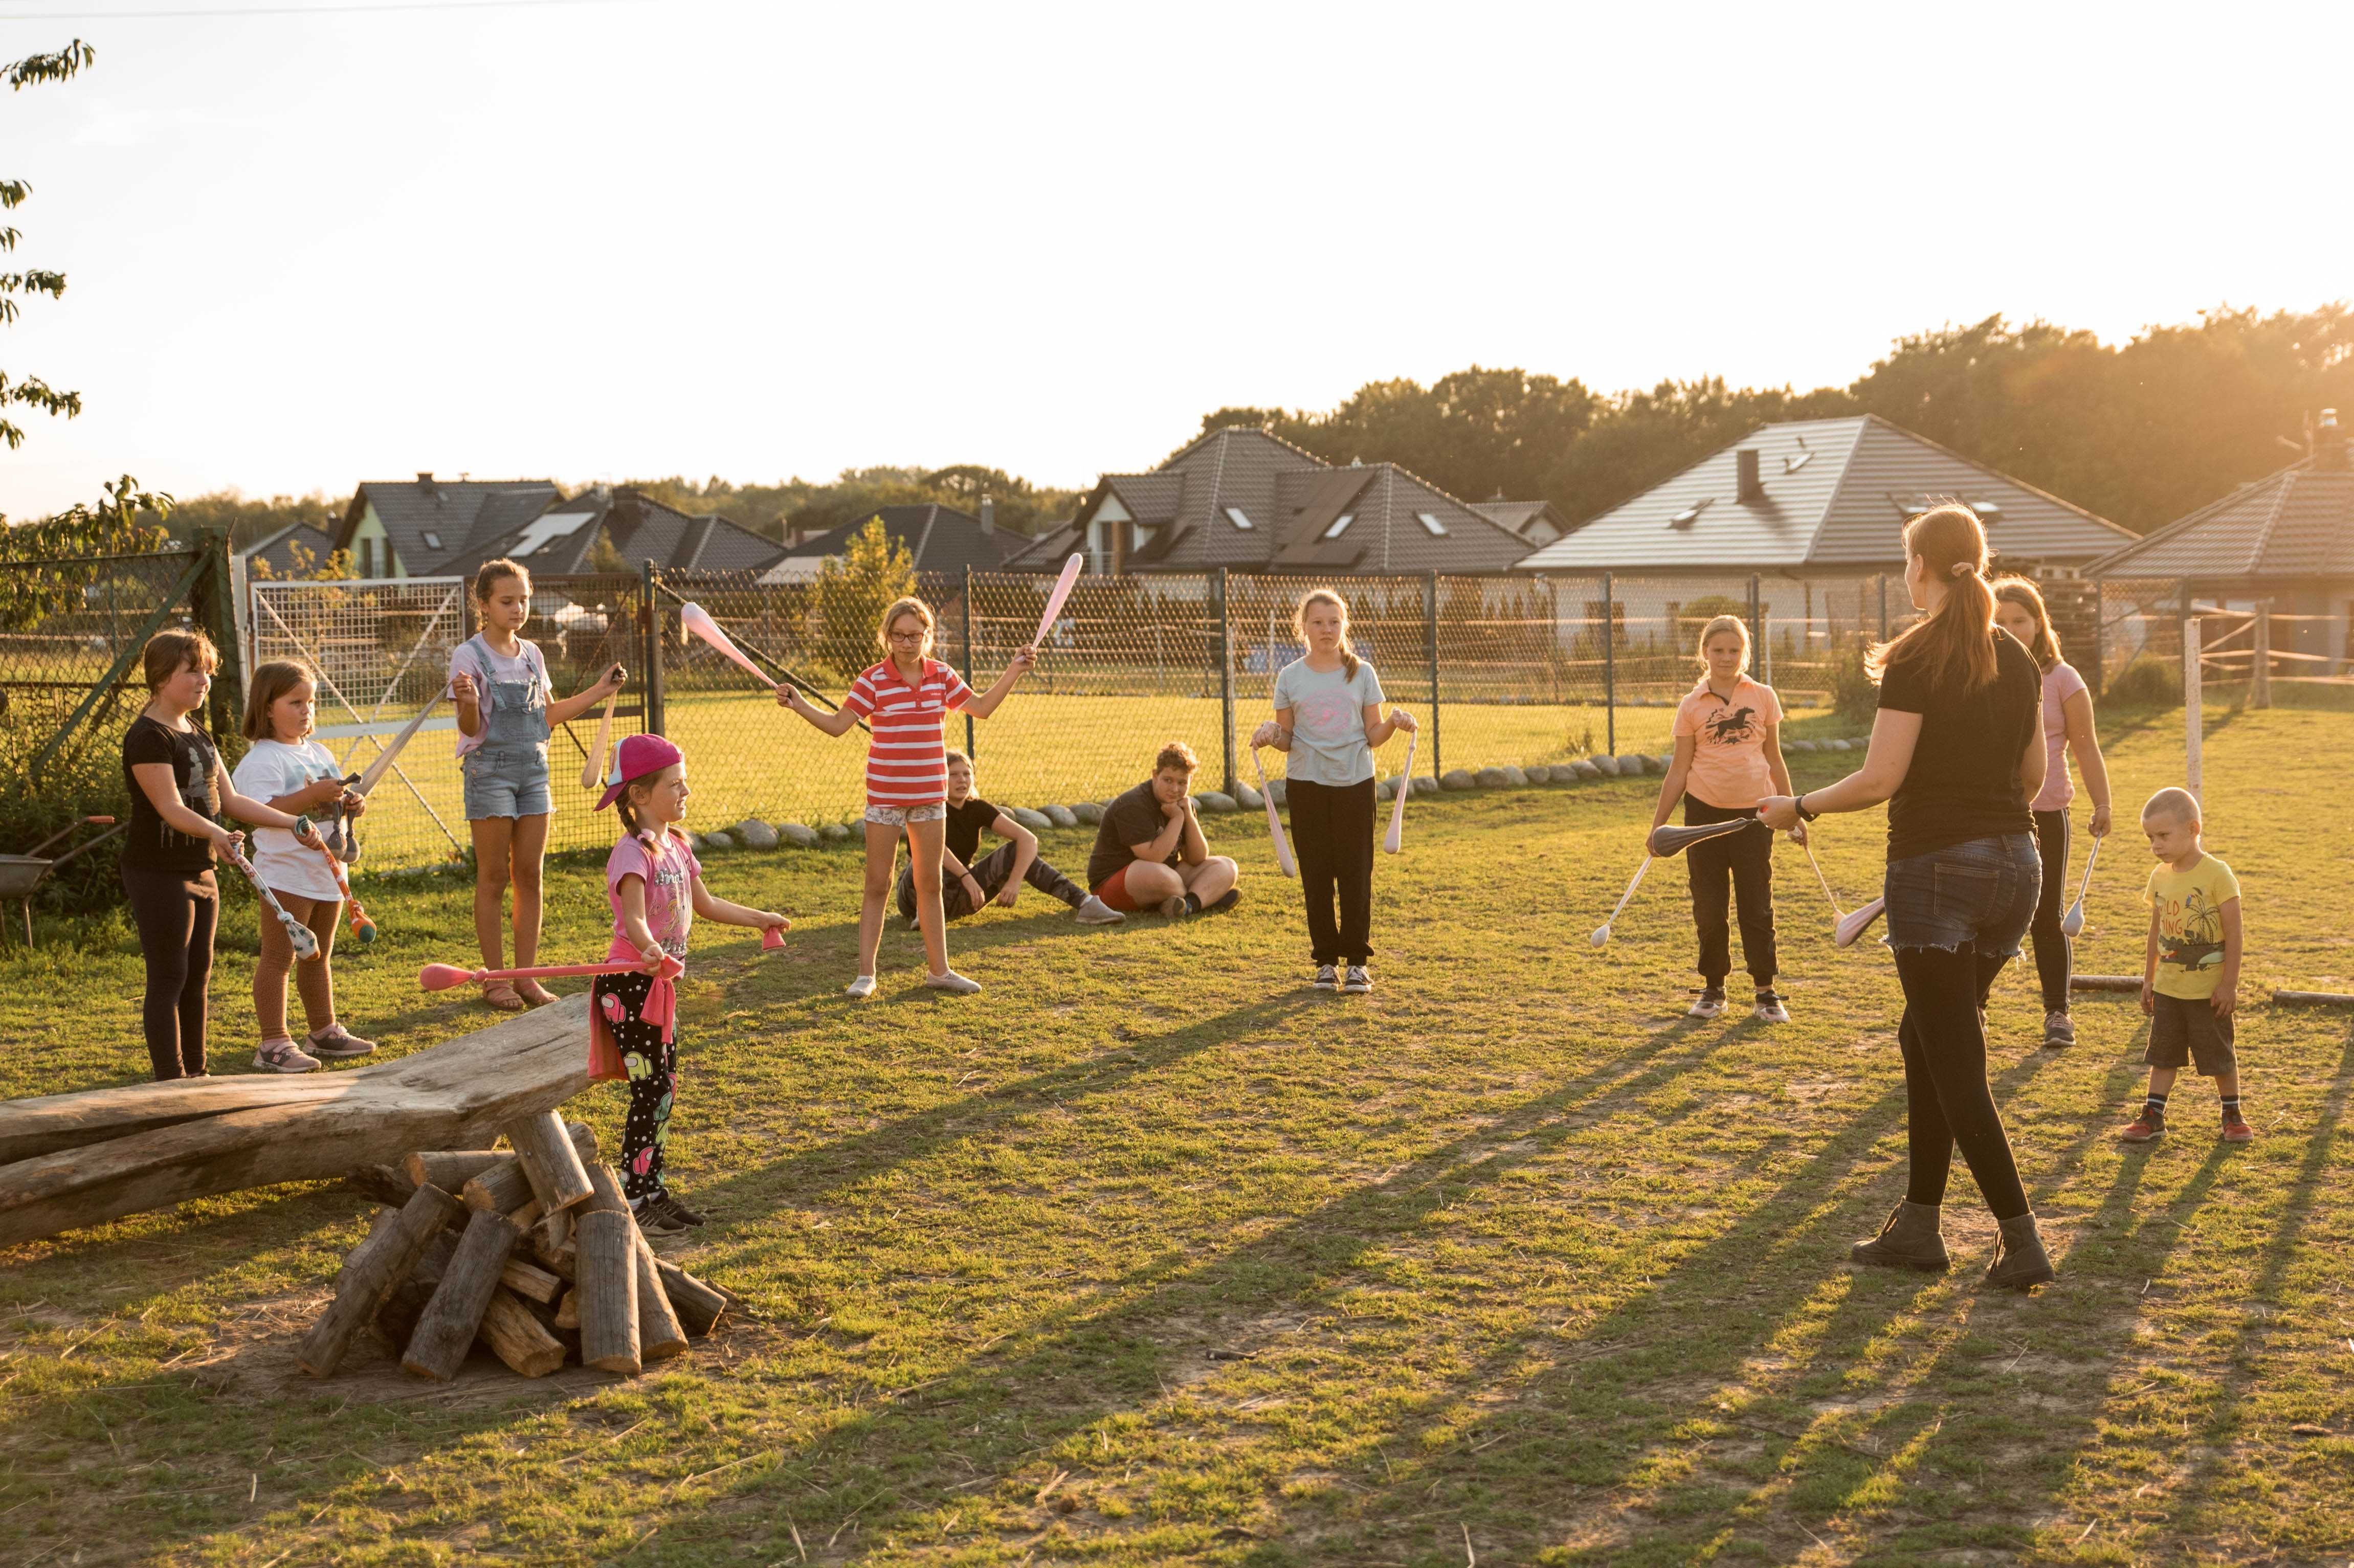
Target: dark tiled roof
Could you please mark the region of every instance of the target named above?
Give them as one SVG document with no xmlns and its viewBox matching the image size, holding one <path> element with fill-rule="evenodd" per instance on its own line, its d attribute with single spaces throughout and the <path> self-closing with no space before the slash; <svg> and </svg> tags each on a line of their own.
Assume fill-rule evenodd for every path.
<svg viewBox="0 0 2354 1568">
<path fill-rule="evenodd" d="M 997 528 L 983 532 L 978 518 L 939 503 L 885 506 L 865 517 L 806 540 L 784 552 L 784 560 L 842 556 L 848 550 L 850 540 L 878 516 L 891 539 L 908 547 L 918 572 L 941 573 L 996 569 L 1003 561 L 1010 546 L 1028 544 L 1027 538 Z"/>
<path fill-rule="evenodd" d="M 2354 577 L 2354 471 L 2318 470 L 2306 459 L 2238 490 L 2097 561 L 2091 569 L 2105 577 L 2186 577 L 2220 579 Z"/>
<path fill-rule="evenodd" d="M 782 546 L 748 531 L 721 515 L 689 515 L 624 487 L 616 491 L 604 531 L 620 556 L 633 567 L 642 560 L 652 560 L 657 566 L 682 570 L 764 570 L 783 557 Z"/>
<path fill-rule="evenodd" d="M 313 570 L 325 561 L 335 546 L 334 534 L 308 523 L 295 523 L 250 545 L 239 554 L 247 561 L 249 573 L 253 571 L 254 563 L 266 562 L 272 576 L 282 580 L 297 572 L 292 548 L 298 545 L 311 556 L 310 569 Z"/>
<path fill-rule="evenodd" d="M 1768 424 L 1590 520 L 1518 563 L 1530 570 L 1746 570 L 1808 567 L 1872 571 L 1902 567 L 1902 524 L 1928 497 L 1956 496 L 1983 509 L 1992 546 L 2007 561 L 2085 562 L 2111 551 L 2132 535 L 2115 524 L 1879 418 L 1868 416 Z M 1737 451 L 1758 451 L 1762 498 L 1747 503 L 1737 499 Z"/>
<path fill-rule="evenodd" d="M 411 576 L 440 575 L 488 529 L 511 531 L 561 498 L 559 489 L 549 481 L 476 482 L 421 478 L 408 482 L 366 482 L 360 485 L 335 535 L 335 547 L 348 547 L 365 508 L 372 503 L 398 561 Z M 440 543 L 428 542 L 429 533 Z"/>
<path fill-rule="evenodd" d="M 1532 523 L 1542 518 L 1549 523 L 1556 534 L 1567 532 L 1567 524 L 1547 501 L 1514 501 L 1493 500 L 1473 504 L 1472 509 L 1518 535 L 1525 537 Z"/>
</svg>

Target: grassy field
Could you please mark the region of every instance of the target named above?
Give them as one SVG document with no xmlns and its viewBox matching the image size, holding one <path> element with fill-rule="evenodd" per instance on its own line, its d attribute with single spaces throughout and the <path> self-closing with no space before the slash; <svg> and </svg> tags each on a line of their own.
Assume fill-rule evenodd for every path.
<svg viewBox="0 0 2354 1568">
<path fill-rule="evenodd" d="M 1995 1083 L 2062 1275 L 2032 1299 L 1976 1290 L 1993 1233 L 1958 1167 L 1948 1229 L 1963 1268 L 1948 1279 L 1856 1271 L 1843 1258 L 1902 1192 L 1896 984 L 1883 949 L 1838 950 L 1803 859 L 1777 851 L 1793 1025 L 1683 1020 L 1691 936 L 1674 872 L 1652 879 L 1605 951 L 1585 942 L 1631 869 L 1654 781 L 1445 798 L 1415 805 L 1405 855 L 1378 866 L 1376 992 L 1349 1000 L 1308 991 L 1299 916 L 1249 819 L 1214 824 L 1246 866 L 1246 902 L 1231 916 L 1091 933 L 1032 895 L 954 932 L 960 964 L 990 991 L 958 1001 L 920 991 L 913 937 L 891 935 L 878 998 L 847 1004 L 856 863 L 842 852 L 713 860 L 717 888 L 797 916 L 785 954 L 712 932 L 688 976 L 675 1179 L 714 1222 L 669 1251 L 749 1307 L 684 1359 L 633 1382 L 573 1370 L 533 1384 L 475 1369 L 450 1389 L 404 1382 L 377 1353 L 325 1384 L 295 1373 L 290 1353 L 368 1208 L 333 1185 L 227 1196 L 0 1255 L 0 1554 L 28 1563 L 2343 1563 L 2354 1550 L 2352 1020 L 2261 1001 L 2274 984 L 2354 990 L 2344 827 L 2315 810 L 2340 784 L 2343 729 L 2329 715 L 2218 715 L 2207 747 L 2212 843 L 2247 886 L 2251 1001 L 2240 1026 L 2254 1145 L 2217 1142 L 2211 1086 L 2185 1081 L 2173 1131 L 2141 1150 L 2113 1141 L 2141 1082 L 2142 1021 L 2128 1001 L 2084 1001 L 2075 1051 L 2041 1052 L 2032 979 L 2014 968 L 1994 997 Z M 133 1080 L 137 959 L 119 926 L 92 921 L 82 940 L 0 960 L 0 1086 L 10 1096 Z M 370 897 L 385 939 L 342 968 L 347 1016 L 396 1052 L 433 1044 L 487 1016 L 413 987 L 417 964 L 461 953 L 465 889 L 441 877 Z M 2083 968 L 2118 972 L 2138 961 L 2144 853 L 2126 830 L 2094 887 Z M 2176 778 L 2179 717 L 2111 731 L 2123 802 Z M 220 1057 L 249 1055 L 250 919 L 239 912 L 216 978 Z M 556 951 L 600 944 L 594 874 L 576 862 L 552 877 Z M 1851 903 L 1878 878 L 1877 821 L 1826 823 L 1825 869 Z M 622 1101 L 609 1086 L 575 1103 L 611 1139 Z M 1076 864 L 1085 841 L 1059 834 L 1048 854 Z M 1846 758 L 1799 759 L 1816 783 Z"/>
</svg>

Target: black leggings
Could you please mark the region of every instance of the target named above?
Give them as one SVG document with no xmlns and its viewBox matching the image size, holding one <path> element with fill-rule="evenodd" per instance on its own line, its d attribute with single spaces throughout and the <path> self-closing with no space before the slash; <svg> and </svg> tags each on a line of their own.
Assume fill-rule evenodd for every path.
<svg viewBox="0 0 2354 1568">
<path fill-rule="evenodd" d="M 2072 946 L 2061 927 L 2070 865 L 2070 825 L 2066 809 L 2033 812 L 2041 867 L 2041 888 L 2030 929 L 2045 1012 L 2066 1012 L 2069 1009 Z"/>
<path fill-rule="evenodd" d="M 1684 852 L 1698 936 L 1698 970 L 1710 987 L 1721 990 L 1731 969 L 1728 906 L 1736 906 L 1745 966 L 1757 989 L 1770 988 L 1777 971 L 1771 887 L 1773 834 L 1758 827 L 1693 843 Z M 1702 825 L 1756 816 L 1756 809 L 1718 808 L 1687 792 L 1683 800 L 1686 825 Z"/>
<path fill-rule="evenodd" d="M 1019 849 L 1009 842 L 970 863 L 967 868 L 981 889 L 985 900 L 993 899 L 1008 882 Z M 1052 864 L 1034 856 L 1023 879 L 1029 885 L 1076 909 L 1088 895 Z M 960 878 L 950 877 L 944 865 L 941 875 L 944 919 L 953 921 L 976 912 Z M 896 889 L 897 906 L 903 917 L 912 920 L 918 917 L 912 862 L 901 868 Z"/>
<path fill-rule="evenodd" d="M 1313 962 L 1319 965 L 1363 965 L 1370 959 L 1370 918 L 1375 802 L 1374 781 L 1370 778 L 1354 785 L 1335 787 L 1305 780 L 1289 781 L 1286 797 L 1301 880 Z"/>
<path fill-rule="evenodd" d="M 1956 1144 L 1993 1215 L 2000 1221 L 2026 1214 L 2031 1209 L 1987 1078 L 1987 1054 L 1980 1011 L 2004 958 L 1983 958 L 1967 943 L 1952 952 L 1932 948 L 1897 948 L 1894 956 L 1906 1002 L 1899 1036 L 1906 1079 L 1910 1171 L 1907 1201 L 1935 1206 L 1944 1201 L 1953 1150 Z"/>
<path fill-rule="evenodd" d="M 195 874 L 122 866 L 120 871 L 142 947 L 146 975 L 142 1013 L 143 1032 L 155 1079 L 160 1081 L 203 1075 L 207 1069 L 206 1044 L 209 979 L 219 903 L 217 885 L 211 871 Z"/>
</svg>

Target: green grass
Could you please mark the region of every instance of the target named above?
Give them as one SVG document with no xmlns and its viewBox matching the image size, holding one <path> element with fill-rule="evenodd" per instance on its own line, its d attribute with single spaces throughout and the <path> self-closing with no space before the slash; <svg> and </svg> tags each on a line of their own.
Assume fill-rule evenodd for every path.
<svg viewBox="0 0 2354 1568">
<path fill-rule="evenodd" d="M 2225 715 L 2206 750 L 2212 842 L 2248 888 L 2249 993 L 2240 1034 L 2256 1144 L 2213 1141 L 2211 1086 L 2186 1080 L 2166 1140 L 2127 1150 L 2111 1138 L 2141 1083 L 2142 1022 L 2128 1001 L 2084 1001 L 2076 1051 L 2041 1053 L 2032 980 L 2015 967 L 1994 997 L 1994 1079 L 2062 1276 L 2033 1299 L 1976 1291 L 1993 1233 L 1958 1168 L 1947 1232 L 1964 1267 L 1949 1279 L 1854 1271 L 1842 1258 L 1902 1192 L 1896 986 L 1883 949 L 1837 950 L 1803 860 L 1778 851 L 1792 1026 L 1682 1020 L 1691 935 L 1674 867 L 1659 868 L 1604 951 L 1585 942 L 1632 867 L 1655 781 L 1444 798 L 1414 806 L 1406 854 L 1377 867 L 1376 993 L 1345 1000 L 1307 992 L 1299 915 L 1249 817 L 1213 823 L 1246 865 L 1246 902 L 1230 916 L 1088 933 L 1033 895 L 953 932 L 954 952 L 989 993 L 953 1002 L 917 991 L 914 938 L 892 934 L 876 1001 L 846 1004 L 856 863 L 846 852 L 713 859 L 717 890 L 796 914 L 789 951 L 768 960 L 733 931 L 700 942 L 686 985 L 675 1179 L 715 1219 L 674 1255 L 748 1299 L 749 1312 L 684 1359 L 633 1382 L 572 1371 L 536 1384 L 477 1372 L 450 1391 L 404 1382 L 375 1353 L 324 1384 L 292 1372 L 290 1349 L 364 1226 L 366 1204 L 333 1186 L 248 1192 L 6 1252 L 0 1291 L 0 1552 L 22 1563 L 1184 1563 L 1485 1564 L 1750 1562 L 2327 1563 L 2354 1547 L 2354 1220 L 2347 1205 L 2354 1034 L 2345 1013 L 2269 1006 L 2273 984 L 2354 990 L 2334 717 L 2279 712 Z M 0 1086 L 16 1095 L 135 1079 L 137 959 L 118 927 L 0 962 Z M 463 888 L 446 876 L 368 896 L 385 940 L 341 967 L 347 1015 L 398 1052 L 441 1040 L 486 1016 L 408 980 L 419 962 L 462 954 Z M 2081 967 L 2119 972 L 2138 961 L 2145 858 L 2126 828 L 2104 861 Z M 2109 737 L 2126 810 L 2179 768 L 2179 715 L 2122 723 Z M 221 1057 L 249 1051 L 250 911 L 238 909 L 215 981 Z M 593 872 L 576 862 L 553 876 L 554 951 L 600 945 Z M 1824 866 L 1850 902 L 1878 877 L 1877 823 L 1828 821 Z M 612 1139 L 620 1093 L 600 1086 L 575 1104 Z M 1085 841 L 1058 834 L 1047 853 L 1075 865 Z M 1815 783 L 1847 758 L 1799 758 Z"/>
</svg>

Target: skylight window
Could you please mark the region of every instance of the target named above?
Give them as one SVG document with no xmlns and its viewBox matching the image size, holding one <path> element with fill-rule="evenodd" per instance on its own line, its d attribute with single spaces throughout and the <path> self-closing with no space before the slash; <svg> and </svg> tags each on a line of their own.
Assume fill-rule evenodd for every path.
<svg viewBox="0 0 2354 1568">
<path fill-rule="evenodd" d="M 1237 506 L 1230 506 L 1224 509 L 1234 526 L 1242 531 L 1252 531 L 1255 527 L 1253 521 Z"/>
<path fill-rule="evenodd" d="M 1340 537 L 1351 525 L 1354 520 L 1354 514 L 1343 513 L 1320 536 L 1324 540 L 1331 540 Z"/>
<path fill-rule="evenodd" d="M 1795 455 L 1786 454 L 1783 459 L 1785 474 L 1794 472 L 1813 460 L 1815 453 L 1809 450 L 1803 450 Z"/>
<path fill-rule="evenodd" d="M 1694 503 L 1671 515 L 1668 521 L 1670 527 L 1682 528 L 1691 526 L 1712 502 L 1714 497 L 1706 497 Z"/>
<path fill-rule="evenodd" d="M 1415 514 L 1417 520 L 1429 535 L 1435 537 L 1444 537 L 1448 535 L 1449 531 L 1444 523 L 1432 513 L 1421 512 Z"/>
<path fill-rule="evenodd" d="M 1976 500 L 1968 503 L 1971 509 L 1978 516 L 1983 525 L 1991 527 L 2002 520 L 2003 511 L 1999 503 L 1990 500 Z"/>
<path fill-rule="evenodd" d="M 427 547 L 437 550 L 442 548 L 442 542 L 438 533 L 431 530 L 425 530 L 422 535 L 422 539 Z"/>
</svg>

